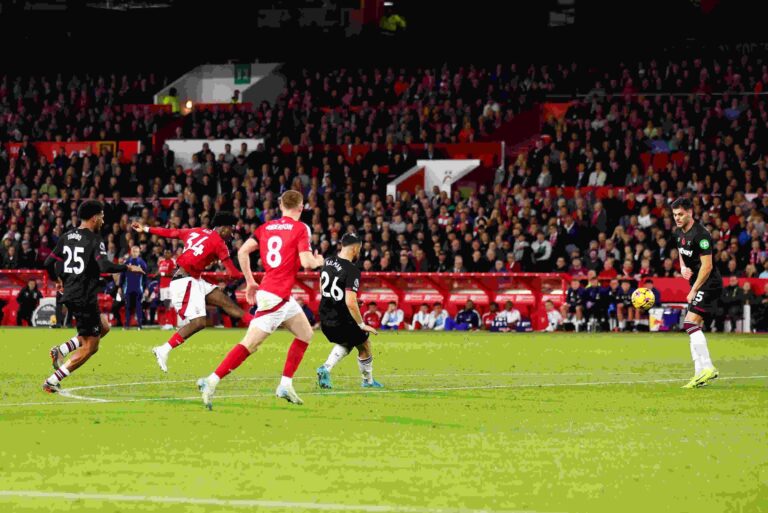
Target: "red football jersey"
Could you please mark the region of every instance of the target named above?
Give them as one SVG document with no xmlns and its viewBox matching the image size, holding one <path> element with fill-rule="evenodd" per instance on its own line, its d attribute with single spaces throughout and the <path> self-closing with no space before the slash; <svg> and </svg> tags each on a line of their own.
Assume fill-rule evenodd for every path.
<svg viewBox="0 0 768 513">
<path fill-rule="evenodd" d="M 366 311 L 363 315 L 363 321 L 366 325 L 370 326 L 375 329 L 377 329 L 380 327 L 381 319 L 381 313 L 378 311 Z"/>
<path fill-rule="evenodd" d="M 486 312 L 482 317 L 482 323 L 486 329 L 490 330 L 497 315 L 497 312 L 491 313 L 493 312 Z"/>
<path fill-rule="evenodd" d="M 261 261 L 265 271 L 265 275 L 260 284 L 260 289 L 271 293 L 285 299 L 290 297 L 299 270 L 301 266 L 299 252 L 311 251 L 309 226 L 286 216 L 279 219 L 270 221 L 260 226 L 255 230 L 254 235 L 259 245 Z"/>
<path fill-rule="evenodd" d="M 159 288 L 168 288 L 170 285 L 172 273 L 174 272 L 176 265 L 175 261 L 172 259 L 161 259 L 158 263 L 158 274 L 160 275 L 159 284 Z"/>
<path fill-rule="evenodd" d="M 209 266 L 217 260 L 221 261 L 225 266 L 231 265 L 229 251 L 225 242 L 216 231 L 202 228 L 182 229 L 169 229 L 152 227 L 148 232 L 162 237 L 182 239 L 185 243 L 184 249 L 177 261 L 177 265 L 182 268 L 192 277 L 199 278 L 201 273 Z"/>
</svg>

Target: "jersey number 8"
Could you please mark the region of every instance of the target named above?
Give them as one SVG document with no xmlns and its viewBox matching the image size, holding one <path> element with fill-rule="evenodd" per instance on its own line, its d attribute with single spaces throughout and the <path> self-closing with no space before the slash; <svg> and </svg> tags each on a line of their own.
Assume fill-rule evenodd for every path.
<svg viewBox="0 0 768 513">
<path fill-rule="evenodd" d="M 344 296 L 343 290 L 337 285 L 339 278 L 335 277 L 329 291 L 325 289 L 330 283 L 330 277 L 326 271 L 321 274 L 321 286 L 322 296 L 327 297 L 331 297 L 333 300 L 338 301 L 342 300 Z"/>
<path fill-rule="evenodd" d="M 268 265 L 272 268 L 276 268 L 280 266 L 282 259 L 280 252 L 279 252 L 282 247 L 283 242 L 281 238 L 277 236 L 273 236 L 268 239 L 267 244 L 267 253 L 266 258 Z"/>
</svg>

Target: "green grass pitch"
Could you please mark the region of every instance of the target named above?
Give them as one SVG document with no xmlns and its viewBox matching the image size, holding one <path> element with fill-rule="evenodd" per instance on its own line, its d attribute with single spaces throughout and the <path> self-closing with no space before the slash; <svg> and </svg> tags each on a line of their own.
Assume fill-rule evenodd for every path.
<svg viewBox="0 0 768 513">
<path fill-rule="evenodd" d="M 374 339 L 374 374 L 387 388 L 381 391 L 361 389 L 354 355 L 347 358 L 334 370 L 334 391 L 319 391 L 313 372 L 323 362 L 331 347 L 318 332 L 297 375 L 296 388 L 306 403 L 301 408 L 273 398 L 291 336 L 280 331 L 218 388 L 213 412 L 203 409 L 193 380 L 212 371 L 243 331 L 207 329 L 171 354 L 168 375 L 160 372 L 149 349 L 168 338 L 169 331 L 112 331 L 90 363 L 63 383 L 72 396 L 47 396 L 39 387 L 51 371 L 47 350 L 72 334 L 63 330 L 2 329 L 3 354 L 0 377 L 0 511 L 196 512 L 250 511 L 475 512 L 760 512 L 768 509 L 768 336 L 709 335 L 710 349 L 722 377 L 706 389 L 686 390 L 680 388 L 693 373 L 685 334 L 383 334 Z"/>
</svg>

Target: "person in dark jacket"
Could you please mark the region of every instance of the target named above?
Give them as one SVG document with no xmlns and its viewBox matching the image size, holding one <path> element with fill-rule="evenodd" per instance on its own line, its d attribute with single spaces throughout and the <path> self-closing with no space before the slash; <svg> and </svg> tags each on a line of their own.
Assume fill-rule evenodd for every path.
<svg viewBox="0 0 768 513">
<path fill-rule="evenodd" d="M 473 301 L 469 300 L 465 303 L 465 307 L 462 311 L 458 312 L 455 319 L 447 318 L 446 321 L 446 331 L 454 330 L 461 331 L 475 330 L 479 329 L 481 322 L 481 318 L 477 311 L 475 310 Z"/>
<path fill-rule="evenodd" d="M 138 266 L 144 270 L 144 273 L 133 272 L 128 270 L 123 272 L 121 278 L 121 284 L 126 306 L 126 313 L 125 328 L 129 327 L 132 313 L 131 308 L 135 309 L 138 330 L 142 328 L 144 314 L 143 313 L 142 302 L 144 291 L 146 287 L 146 275 L 148 268 L 147 264 L 140 255 L 140 248 L 134 245 L 131 249 L 131 256 L 126 260 L 126 264 Z"/>
<path fill-rule="evenodd" d="M 33 279 L 31 279 L 26 286 L 19 293 L 17 297 L 17 302 L 19 306 L 17 317 L 17 326 L 22 326 L 22 321 L 26 321 L 27 326 L 32 326 L 32 315 L 43 296 L 37 286 L 37 282 Z"/>
</svg>

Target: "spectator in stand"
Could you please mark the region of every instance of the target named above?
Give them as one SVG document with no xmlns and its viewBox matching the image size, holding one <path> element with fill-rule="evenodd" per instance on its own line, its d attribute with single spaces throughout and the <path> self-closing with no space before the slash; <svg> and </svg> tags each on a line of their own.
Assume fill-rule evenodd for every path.
<svg viewBox="0 0 768 513">
<path fill-rule="evenodd" d="M 412 322 L 409 327 L 410 330 L 430 330 L 434 328 L 434 321 L 431 317 L 429 310 L 429 306 L 426 302 L 420 306 L 419 311 L 414 314 Z"/>
<path fill-rule="evenodd" d="M 561 329 L 563 322 L 563 318 L 560 312 L 556 309 L 554 303 L 550 300 L 545 301 L 545 309 L 547 317 L 547 326 L 544 331 L 551 332 L 557 331 Z"/>
<path fill-rule="evenodd" d="M 431 317 L 430 323 L 431 322 L 433 326 L 433 330 L 437 331 L 441 331 L 446 329 L 446 324 L 448 319 L 450 318 L 447 312 L 443 308 L 442 304 L 438 302 L 433 304 L 433 310 L 430 315 Z"/>
<path fill-rule="evenodd" d="M 512 301 L 505 301 L 505 309 L 497 314 L 495 318 L 495 321 L 491 328 L 491 331 L 507 332 L 516 330 L 521 320 L 521 314 L 514 306 Z"/>
<path fill-rule="evenodd" d="M 376 302 L 369 302 L 367 311 L 363 315 L 363 322 L 367 325 L 373 328 L 378 330 L 380 328 L 382 316 L 378 309 Z"/>
<path fill-rule="evenodd" d="M 6 250 L 2 263 L 2 268 L 8 270 L 12 270 L 19 269 L 20 259 L 17 253 L 16 245 L 9 245 Z"/>
<path fill-rule="evenodd" d="M 34 312 L 43 296 L 38 288 L 36 280 L 30 279 L 27 284 L 27 286 L 22 288 L 16 299 L 19 306 L 17 314 L 16 326 L 22 326 L 22 320 L 26 323 L 27 326 L 32 326 L 32 315 Z"/>
<path fill-rule="evenodd" d="M 133 265 L 141 267 L 144 272 L 140 273 L 129 271 L 124 271 L 121 276 L 121 286 L 126 307 L 126 317 L 124 329 L 130 327 L 131 319 L 131 307 L 135 312 L 137 324 L 137 328 L 141 331 L 144 318 L 144 314 L 142 306 L 143 293 L 146 288 L 146 275 L 148 268 L 146 263 L 141 256 L 140 246 L 132 246 L 130 256 L 126 261 L 127 264 Z"/>
<path fill-rule="evenodd" d="M 387 330 L 398 331 L 402 326 L 404 319 L 404 312 L 397 307 L 397 303 L 393 301 L 388 303 L 388 308 L 382 317 L 380 330 Z"/>
<path fill-rule="evenodd" d="M 477 311 L 475 310 L 473 301 L 468 300 L 465 305 L 464 309 L 457 313 L 455 320 L 450 318 L 446 319 L 446 330 L 467 331 L 471 330 L 474 331 L 479 329 L 481 324 L 481 318 Z"/>
<path fill-rule="evenodd" d="M 585 291 L 581 284 L 579 279 L 574 278 L 571 281 L 570 288 L 566 290 L 565 301 L 561 307 L 560 311 L 562 318 L 573 324 L 576 330 L 579 330 L 584 321 Z"/>
<path fill-rule="evenodd" d="M 534 261 L 534 270 L 538 272 L 548 272 L 551 267 L 552 246 L 547 238 L 546 240 L 543 230 L 536 233 L 536 240 L 531 245 L 532 253 Z"/>
</svg>

